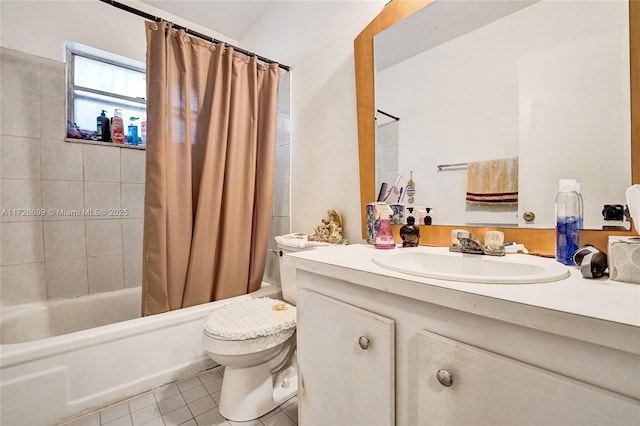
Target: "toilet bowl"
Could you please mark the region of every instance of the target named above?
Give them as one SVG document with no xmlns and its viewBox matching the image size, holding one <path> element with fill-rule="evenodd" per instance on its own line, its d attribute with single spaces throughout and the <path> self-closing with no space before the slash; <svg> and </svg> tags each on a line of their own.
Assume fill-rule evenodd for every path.
<svg viewBox="0 0 640 426">
<path fill-rule="evenodd" d="M 295 270 L 285 265 L 280 261 L 281 284 L 284 301 L 270 298 L 246 299 L 224 305 L 211 312 L 205 323 L 203 340 L 205 350 L 214 361 L 225 367 L 219 405 L 220 415 L 232 421 L 247 421 L 256 419 L 270 411 L 297 394 L 298 383 L 295 356 L 296 343 Z M 282 252 L 293 251 L 282 247 Z"/>
<path fill-rule="evenodd" d="M 297 393 L 297 372 L 293 361 L 295 348 L 295 307 L 279 300 L 267 298 L 258 298 L 239 301 L 225 305 L 213 311 L 206 320 L 204 332 L 204 348 L 212 359 L 225 367 L 219 405 L 220 414 L 229 420 L 238 421 L 253 420 L 270 411 Z"/>
</svg>

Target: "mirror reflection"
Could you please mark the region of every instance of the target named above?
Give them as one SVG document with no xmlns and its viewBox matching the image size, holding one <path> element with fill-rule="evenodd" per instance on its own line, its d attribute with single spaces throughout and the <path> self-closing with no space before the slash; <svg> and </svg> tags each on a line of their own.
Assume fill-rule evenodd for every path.
<svg viewBox="0 0 640 426">
<path fill-rule="evenodd" d="M 376 108 L 381 112 L 376 115 L 376 189 L 384 182 L 401 186 L 411 177 L 415 184 L 414 206 L 432 207 L 431 217 L 434 225 L 488 225 L 550 228 L 555 222 L 554 202 L 559 179 L 570 178 L 578 180 L 584 203 L 585 228 L 600 229 L 604 226 L 618 226 L 627 222 L 603 219 L 603 205 L 624 204 L 624 191 L 631 184 L 630 129 L 629 26 L 628 5 L 626 1 L 541 1 L 537 2 L 475 1 L 436 1 L 375 36 Z M 498 202 L 476 203 L 468 195 L 478 192 L 508 194 Z M 495 166 L 506 172 L 495 186 Z M 487 183 L 487 165 L 493 170 Z"/>
</svg>

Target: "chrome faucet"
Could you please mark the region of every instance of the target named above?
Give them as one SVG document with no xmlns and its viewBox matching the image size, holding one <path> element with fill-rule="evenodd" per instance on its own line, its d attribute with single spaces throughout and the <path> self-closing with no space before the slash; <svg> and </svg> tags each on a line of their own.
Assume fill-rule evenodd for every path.
<svg viewBox="0 0 640 426">
<path fill-rule="evenodd" d="M 458 236 L 457 238 L 460 244 L 455 244 L 450 247 L 449 251 L 455 252 L 459 252 L 469 254 L 489 255 L 496 256 L 504 256 L 506 253 L 504 247 L 492 247 L 484 246 L 479 242 L 477 238 L 470 234 L 469 237 L 464 237 Z"/>
</svg>

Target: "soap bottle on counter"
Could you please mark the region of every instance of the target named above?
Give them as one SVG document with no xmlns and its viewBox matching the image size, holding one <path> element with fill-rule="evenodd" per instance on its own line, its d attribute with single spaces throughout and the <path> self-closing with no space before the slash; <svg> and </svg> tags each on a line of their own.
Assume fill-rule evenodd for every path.
<svg viewBox="0 0 640 426">
<path fill-rule="evenodd" d="M 561 179 L 559 182 L 559 191 L 556 197 L 555 203 L 556 217 L 556 260 L 568 266 L 575 266 L 572 257 L 575 251 L 579 248 L 580 204 L 580 199 L 576 190 L 577 187 L 575 179 Z"/>
<path fill-rule="evenodd" d="M 392 249 L 396 247 L 394 238 L 391 231 L 390 222 L 390 218 L 393 214 L 393 210 L 386 204 L 376 204 L 376 218 L 378 219 L 379 227 L 375 238 L 374 247 L 378 249 Z"/>
<path fill-rule="evenodd" d="M 112 142 L 120 144 L 124 144 L 125 140 L 124 133 L 124 126 L 121 109 L 115 109 L 114 116 L 112 120 L 111 130 L 112 132 Z"/>
</svg>

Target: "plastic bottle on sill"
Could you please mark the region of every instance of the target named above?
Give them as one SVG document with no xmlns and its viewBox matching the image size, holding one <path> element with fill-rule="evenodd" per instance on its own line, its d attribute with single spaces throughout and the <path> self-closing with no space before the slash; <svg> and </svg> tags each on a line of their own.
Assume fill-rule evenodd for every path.
<svg viewBox="0 0 640 426">
<path fill-rule="evenodd" d="M 97 129 L 96 136 L 96 140 L 106 142 L 111 142 L 111 136 L 110 121 L 108 117 L 106 117 L 106 110 L 102 110 L 101 115 L 97 117 L 96 124 Z"/>
<path fill-rule="evenodd" d="M 123 144 L 125 143 L 124 130 L 124 125 L 122 117 L 122 113 L 121 109 L 115 109 L 111 127 L 112 133 L 112 140 L 114 143 Z"/>
<path fill-rule="evenodd" d="M 127 143 L 131 145 L 137 145 L 139 144 L 138 133 L 138 126 L 134 123 L 140 118 L 136 117 L 130 117 L 130 122 L 128 128 L 127 139 Z"/>
</svg>

